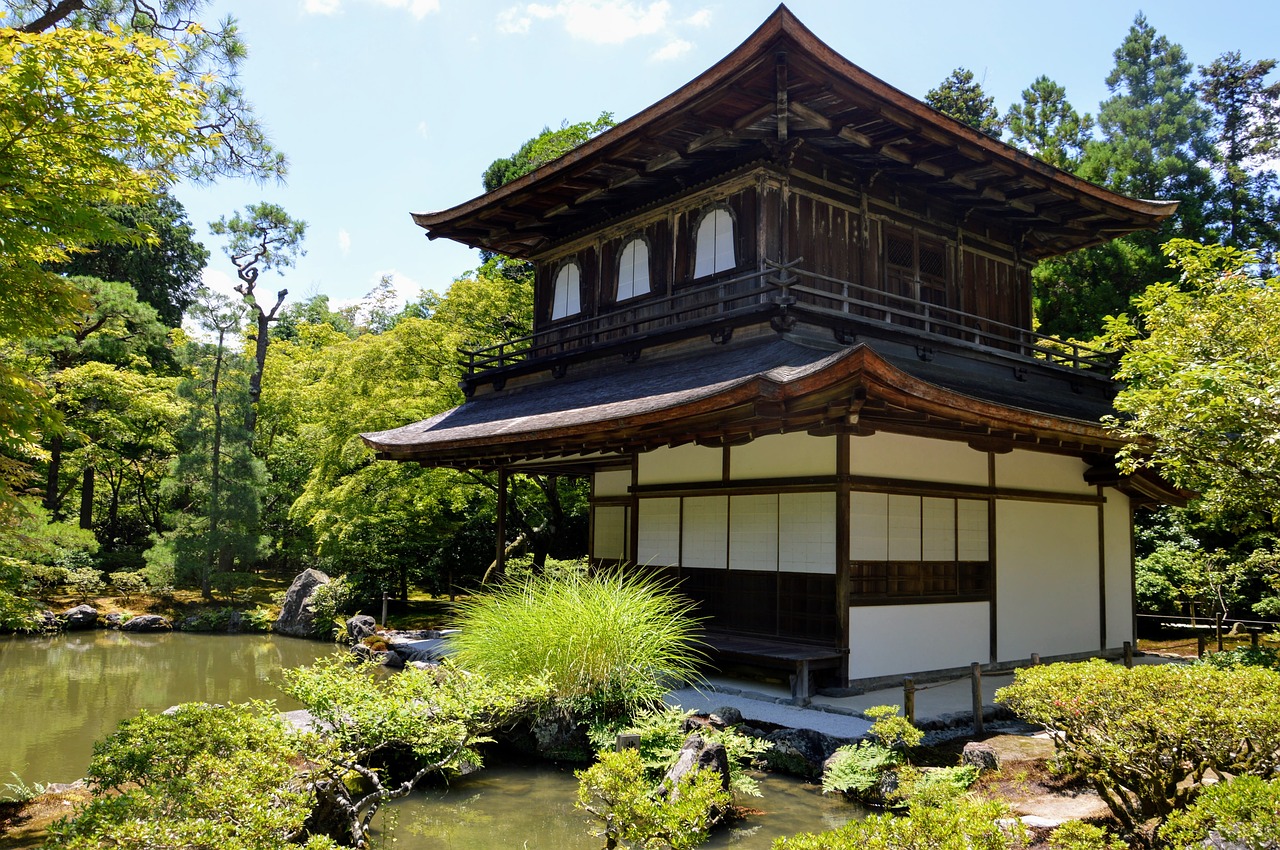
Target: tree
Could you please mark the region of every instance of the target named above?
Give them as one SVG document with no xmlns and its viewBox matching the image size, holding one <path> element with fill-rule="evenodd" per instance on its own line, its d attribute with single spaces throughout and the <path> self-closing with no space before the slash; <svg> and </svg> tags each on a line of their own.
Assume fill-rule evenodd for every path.
<svg viewBox="0 0 1280 850">
<path fill-rule="evenodd" d="M 1069 172 L 1074 172 L 1082 159 L 1085 145 L 1092 134 L 1093 118 L 1087 113 L 1081 116 L 1068 101 L 1064 87 L 1042 74 L 1022 94 L 1022 102 L 1011 104 L 1006 112 L 1005 121 L 1010 133 L 1010 142 L 1051 165 Z"/>
<path fill-rule="evenodd" d="M 224 250 L 236 268 L 240 282 L 235 288 L 241 295 L 255 317 L 257 330 L 255 341 L 255 368 L 250 378 L 248 407 L 245 414 L 245 428 L 251 442 L 255 431 L 258 403 L 261 396 L 261 383 L 268 349 L 270 324 L 274 322 L 288 292 L 286 288 L 278 291 L 275 305 L 266 312 L 255 296 L 255 286 L 260 272 L 273 269 L 282 274 L 284 268 L 293 267 L 299 255 L 306 255 L 300 244 L 305 234 L 306 222 L 290 218 L 281 207 L 266 202 L 247 206 L 243 217 L 238 212 L 229 220 L 224 217 L 210 224 L 211 232 L 229 237 Z"/>
<path fill-rule="evenodd" d="M 612 113 L 602 112 L 595 120 L 569 124 L 566 119 L 556 131 L 546 127 L 536 136 L 526 142 L 511 156 L 493 161 L 481 177 L 485 192 L 490 192 L 548 163 L 615 125 Z"/>
<path fill-rule="evenodd" d="M 190 402 L 190 419 L 181 436 L 184 450 L 174 462 L 164 486 L 179 505 L 175 529 L 160 544 L 171 548 L 177 573 L 197 583 L 206 599 L 211 598 L 214 575 L 253 565 L 260 555 L 264 544 L 258 533 L 263 467 L 251 453 L 248 435 L 241 425 L 247 400 L 247 377 L 244 362 L 228 346 L 227 336 L 237 331 L 243 318 L 243 308 L 227 299 L 210 294 L 197 308 L 197 318 L 215 340 L 207 345 L 194 345 L 195 375 L 179 384 L 179 394 Z"/>
<path fill-rule="evenodd" d="M 105 204 L 137 204 L 150 199 L 158 187 L 177 176 L 180 162 L 217 143 L 196 130 L 206 94 L 164 73 L 177 55 L 167 42 L 141 35 L 112 35 L 74 30 L 32 34 L 0 28 L 0 193 L 5 205 L 0 228 L 0 339 L 17 340 L 52 334 L 84 304 L 83 294 L 68 280 L 47 270 L 91 246 L 128 241 L 136 236 L 105 212 Z M 25 475 L 25 461 L 35 455 L 40 438 L 57 428 L 57 416 L 40 382 L 5 358 L 0 361 L 0 460 L 0 517 L 12 508 L 12 487 Z"/>
<path fill-rule="evenodd" d="M 120 34 L 128 39 L 140 35 L 164 45 L 163 60 L 156 69 L 157 76 L 176 89 L 190 91 L 198 100 L 201 108 L 188 127 L 202 141 L 178 160 L 160 159 L 168 167 L 178 167 L 180 175 L 197 180 L 209 180 L 221 175 L 241 175 L 261 179 L 282 179 L 288 167 L 284 155 L 274 149 L 237 79 L 240 65 L 247 56 L 247 48 L 234 18 L 228 17 L 210 27 L 196 19 L 209 0 L 165 0 L 161 4 L 145 0 L 6 0 L 15 31 L 29 35 L 62 33 L 69 29 L 98 34 Z M 140 161 L 149 165 L 156 160 L 144 155 Z"/>
<path fill-rule="evenodd" d="M 1280 82 L 1267 84 L 1266 79 L 1276 66 L 1276 60 L 1245 62 L 1238 51 L 1225 53 L 1209 65 L 1200 67 L 1201 80 L 1195 85 L 1201 99 L 1211 112 L 1217 156 L 1213 167 L 1219 176 L 1214 232 L 1227 245 L 1258 250 L 1264 259 L 1270 261 L 1280 246 L 1280 195 L 1277 191 L 1278 180 L 1274 171 L 1258 169 L 1280 151 Z"/>
<path fill-rule="evenodd" d="M 91 246 L 54 270 L 68 276 L 87 276 L 128 283 L 136 290 L 139 299 L 155 308 L 161 322 L 171 328 L 180 326 L 184 311 L 193 303 L 209 253 L 195 238 L 195 233 L 181 204 L 162 188 L 155 196 L 136 205 L 105 205 L 105 213 L 123 227 L 140 235 L 142 240 Z"/>
<path fill-rule="evenodd" d="M 926 94 L 925 101 L 929 106 L 990 136 L 998 138 L 1001 134 L 1004 125 L 994 104 L 994 99 L 986 95 L 979 82 L 975 81 L 973 72 L 963 68 L 957 68 L 936 88 L 932 89 Z"/>
<path fill-rule="evenodd" d="M 1164 248 L 1179 273 L 1179 280 L 1154 285 L 1135 301 L 1136 317 L 1123 316 L 1109 322 L 1108 337 L 1122 353 L 1117 379 L 1123 384 L 1114 404 L 1121 417 L 1109 419 L 1110 427 L 1131 443 L 1119 454 L 1124 469 L 1153 468 L 1178 485 L 1199 492 L 1206 511 L 1221 513 L 1242 504 L 1275 517 L 1280 503 L 1280 367 L 1274 355 L 1275 340 L 1280 338 L 1280 279 L 1261 280 L 1252 274 L 1254 255 L 1237 249 L 1176 239 Z"/>
</svg>

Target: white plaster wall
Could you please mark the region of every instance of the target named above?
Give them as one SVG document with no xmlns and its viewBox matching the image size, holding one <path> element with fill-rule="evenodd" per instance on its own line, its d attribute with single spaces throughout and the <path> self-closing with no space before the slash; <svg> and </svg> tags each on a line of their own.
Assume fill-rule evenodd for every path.
<svg viewBox="0 0 1280 850">
<path fill-rule="evenodd" d="M 727 564 L 728 530 L 728 496 L 706 496 L 702 497 L 688 497 L 684 499 L 681 545 L 681 566 L 694 568 L 725 568 Z"/>
<path fill-rule="evenodd" d="M 966 603 L 866 606 L 851 607 L 849 612 L 850 636 L 849 677 L 855 679 L 966 666 L 975 661 L 986 663 L 990 660 L 989 604 L 985 602 Z"/>
<path fill-rule="evenodd" d="M 778 494 L 733 496 L 730 501 L 729 569 L 774 571 L 778 570 L 778 549 L 779 537 Z"/>
<path fill-rule="evenodd" d="M 672 448 L 662 447 L 638 455 L 638 481 L 640 485 L 718 481 L 723 480 L 723 449 L 703 447 L 695 444 L 690 444 Z"/>
<path fill-rule="evenodd" d="M 1132 530 L 1129 497 L 1115 489 L 1108 488 L 1104 492 L 1107 500 L 1104 509 L 1104 550 L 1106 561 L 1107 613 L 1107 648 L 1120 648 L 1126 640 L 1133 641 L 1132 557 L 1131 538 Z"/>
<path fill-rule="evenodd" d="M 742 445 L 729 448 L 731 477 L 736 480 L 831 475 L 836 473 L 836 437 L 815 437 L 803 432 L 786 434 L 767 435 Z"/>
<path fill-rule="evenodd" d="M 784 494 L 779 497 L 780 530 L 778 567 L 780 571 L 825 574 L 836 574 L 836 494 L 829 492 Z"/>
<path fill-rule="evenodd" d="M 1088 465 L 1081 459 L 1024 450 L 1015 450 L 1008 453 L 995 455 L 995 472 L 996 486 L 1000 488 L 1014 488 L 1077 494 L 1095 495 L 1096 487 L 1085 482 L 1083 476 Z"/>
<path fill-rule="evenodd" d="M 638 500 L 638 513 L 637 559 L 640 565 L 672 566 L 680 564 L 680 498 L 651 498 Z"/>
<path fill-rule="evenodd" d="M 628 508 L 623 506 L 606 505 L 593 507 L 592 514 L 594 523 L 593 536 L 593 557 L 603 559 L 613 559 L 624 560 L 628 558 L 627 539 L 628 525 L 627 520 Z"/>
<path fill-rule="evenodd" d="M 1033 652 L 1044 656 L 1082 652 L 1097 652 L 1099 644 L 1098 524 L 1096 506 L 998 500 L 996 504 L 996 550 L 997 650 L 1000 662 L 1028 658 Z"/>
<path fill-rule="evenodd" d="M 856 437 L 851 440 L 851 471 L 853 475 L 884 477 L 911 480 L 983 486 L 988 484 L 988 454 L 969 448 L 965 443 L 937 440 L 893 434 L 879 433 L 866 437 Z"/>
<path fill-rule="evenodd" d="M 631 481 L 631 469 L 612 469 L 595 472 L 594 477 L 594 491 L 593 495 L 601 497 L 627 496 Z"/>
</svg>

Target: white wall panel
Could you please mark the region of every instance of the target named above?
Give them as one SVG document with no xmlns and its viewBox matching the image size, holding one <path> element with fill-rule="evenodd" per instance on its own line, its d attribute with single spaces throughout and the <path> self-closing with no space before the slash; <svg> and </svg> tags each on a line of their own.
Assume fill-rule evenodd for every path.
<svg viewBox="0 0 1280 850">
<path fill-rule="evenodd" d="M 611 469 L 595 472 L 594 477 L 594 495 L 602 497 L 611 496 L 624 496 L 628 495 L 631 479 L 631 469 Z"/>
<path fill-rule="evenodd" d="M 850 534 L 850 556 L 852 560 L 883 561 L 888 559 L 888 495 L 882 493 L 856 492 L 850 494 L 851 513 Z"/>
<path fill-rule="evenodd" d="M 730 448 L 730 463 L 731 477 L 736 480 L 828 475 L 836 474 L 836 437 L 815 437 L 803 432 L 762 436 L 748 443 Z"/>
<path fill-rule="evenodd" d="M 1098 524 L 1096 506 L 998 500 L 996 560 L 997 648 L 1000 661 L 1023 659 L 1036 652 L 1043 656 L 1098 651 L 1099 642 Z"/>
<path fill-rule="evenodd" d="M 638 500 L 638 519 L 637 558 L 640 565 L 672 566 L 680 564 L 680 498 L 655 498 Z"/>
<path fill-rule="evenodd" d="M 1129 497 L 1117 490 L 1108 488 L 1104 492 L 1107 500 L 1104 509 L 1104 520 L 1107 602 L 1107 648 L 1120 648 L 1126 640 L 1134 641 L 1133 627 L 1131 519 Z"/>
<path fill-rule="evenodd" d="M 995 455 L 996 487 L 1036 490 L 1064 493 L 1095 495 L 1096 487 L 1085 482 L 1083 475 L 1088 465 L 1081 459 L 1024 450 L 1015 450 L 1008 453 Z"/>
<path fill-rule="evenodd" d="M 779 515 L 778 494 L 733 496 L 730 501 L 729 569 L 776 571 L 778 566 Z"/>
<path fill-rule="evenodd" d="M 990 659 L 989 622 L 989 604 L 985 602 L 969 603 L 867 606 L 851 607 L 849 612 L 850 638 L 849 678 L 856 679 L 968 666 L 973 661 L 987 663 Z"/>
<path fill-rule="evenodd" d="M 893 434 L 878 433 L 867 437 L 854 437 L 851 442 L 851 472 L 855 475 L 883 477 L 911 480 L 984 486 L 988 484 L 988 457 L 986 453 L 971 449 L 965 443 L 937 440 Z"/>
<path fill-rule="evenodd" d="M 605 505 L 593 507 L 592 513 L 594 525 L 593 534 L 593 558 L 624 560 L 630 558 L 627 546 L 628 520 L 628 508 L 624 506 Z"/>
<path fill-rule="evenodd" d="M 682 566 L 697 568 L 725 568 L 727 564 L 728 526 L 728 496 L 707 496 L 703 497 L 686 497 L 684 501 L 681 549 Z"/>
<path fill-rule="evenodd" d="M 780 496 L 780 531 L 778 567 L 780 571 L 825 574 L 836 574 L 836 494 L 828 492 L 785 494 Z"/>
<path fill-rule="evenodd" d="M 661 447 L 638 455 L 638 482 L 642 485 L 672 483 L 683 483 L 707 481 L 721 481 L 723 477 L 723 449 L 711 448 L 690 444 L 673 448 Z"/>
</svg>

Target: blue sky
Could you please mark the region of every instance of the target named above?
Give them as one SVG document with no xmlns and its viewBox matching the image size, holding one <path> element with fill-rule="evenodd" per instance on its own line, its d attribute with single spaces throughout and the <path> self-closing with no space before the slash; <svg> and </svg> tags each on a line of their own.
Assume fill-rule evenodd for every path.
<svg viewBox="0 0 1280 850">
<path fill-rule="evenodd" d="M 410 212 L 446 209 L 481 193 L 480 175 L 493 159 L 510 154 L 545 126 L 587 120 L 609 110 L 621 121 L 683 85 L 741 43 L 776 7 L 774 0 L 551 0 L 535 3 L 503 0 L 215 0 L 212 14 L 236 16 L 251 52 L 241 74 L 245 89 L 292 168 L 284 186 L 225 179 L 211 187 L 180 186 L 174 189 L 213 255 L 205 280 L 218 289 L 228 288 L 234 271 L 205 224 L 261 199 L 275 202 L 309 223 L 305 256 L 281 279 L 263 278 L 264 290 L 289 287 L 290 303 L 320 292 L 341 304 L 360 300 L 384 274 L 391 274 L 402 298 L 415 298 L 420 288 L 443 291 L 454 277 L 479 263 L 475 252 L 442 240 L 430 242 L 410 219 Z M 1193 63 L 1206 65 L 1226 50 L 1240 50 L 1247 60 L 1280 56 L 1280 3 L 1270 0 L 1205 3 L 1201 0 L 1155 0 L 1128 5 L 1122 0 L 897 2 L 861 0 L 793 0 L 787 5 L 818 37 L 865 70 L 919 98 L 960 65 L 974 71 L 1003 112 L 1040 73 L 1064 85 L 1076 109 L 1096 113 L 1116 49 L 1140 9 L 1159 33 L 1182 45 Z"/>
</svg>

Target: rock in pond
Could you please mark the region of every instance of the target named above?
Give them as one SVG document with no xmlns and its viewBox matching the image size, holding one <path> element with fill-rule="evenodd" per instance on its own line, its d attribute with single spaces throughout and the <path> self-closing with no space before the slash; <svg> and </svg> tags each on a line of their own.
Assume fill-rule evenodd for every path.
<svg viewBox="0 0 1280 850">
<path fill-rule="evenodd" d="M 172 626 L 168 620 L 161 615 L 145 614 L 131 618 L 120 626 L 120 630 L 126 632 L 154 632 L 171 630 Z"/>
<path fill-rule="evenodd" d="M 708 741 L 695 732 L 687 737 L 673 765 L 667 772 L 659 786 L 658 794 L 663 797 L 678 797 L 679 784 L 684 776 L 694 770 L 711 769 L 720 775 L 722 789 L 729 790 L 730 776 L 727 753 L 722 743 Z"/>
<path fill-rule="evenodd" d="M 358 614 L 351 617 L 346 623 L 346 629 L 348 637 L 351 641 L 355 642 L 374 635 L 377 631 L 377 622 L 371 615 Z"/>
<path fill-rule="evenodd" d="M 838 740 L 828 735 L 809 729 L 795 729 L 783 728 L 769 734 L 764 738 L 774 746 L 764 754 L 770 770 L 810 779 L 821 776 L 825 762 L 841 744 Z"/>
<path fill-rule="evenodd" d="M 99 615 L 97 610 L 90 605 L 82 604 L 63 612 L 60 616 L 66 630 L 76 630 L 91 629 L 96 627 Z"/>
<path fill-rule="evenodd" d="M 309 603 L 317 588 L 330 582 L 330 578 L 324 573 L 318 570 L 308 568 L 296 577 L 286 593 L 281 612 L 275 624 L 275 631 L 281 634 L 297 637 L 317 637 L 320 626 L 316 623 L 315 612 L 310 608 Z"/>
</svg>

